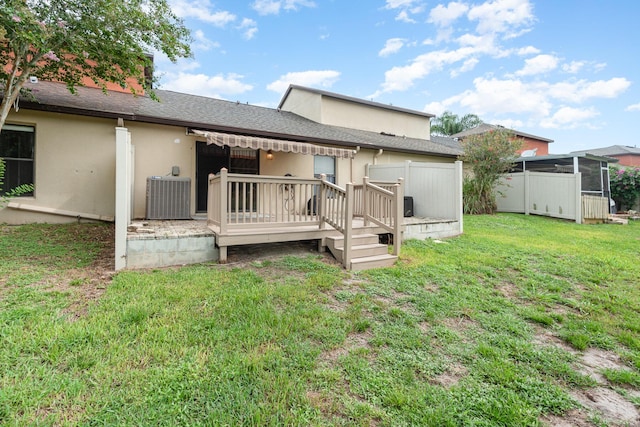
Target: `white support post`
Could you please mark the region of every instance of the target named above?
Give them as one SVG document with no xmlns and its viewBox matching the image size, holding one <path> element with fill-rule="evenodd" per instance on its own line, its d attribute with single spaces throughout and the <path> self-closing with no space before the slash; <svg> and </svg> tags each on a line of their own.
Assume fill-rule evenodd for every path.
<svg viewBox="0 0 640 427">
<path fill-rule="evenodd" d="M 531 180 L 530 179 L 530 171 L 524 171 L 524 214 L 529 216 L 530 212 L 530 184 Z"/>
<path fill-rule="evenodd" d="M 404 219 L 404 178 L 399 178 L 394 189 L 395 196 L 394 199 L 395 216 L 394 227 L 394 234 L 393 251 L 394 255 L 399 256 L 402 238 L 402 226 Z"/>
<path fill-rule="evenodd" d="M 327 194 L 326 187 L 324 183 L 326 179 L 326 174 L 321 174 L 320 177 L 321 181 L 320 188 L 320 192 L 319 196 L 317 200 L 317 206 L 316 208 L 318 213 L 319 219 L 319 229 L 325 229 L 326 209 L 327 209 L 326 202 Z"/>
<path fill-rule="evenodd" d="M 122 127 L 115 127 L 116 159 L 115 206 L 115 270 L 120 270 L 126 268 L 127 264 L 127 229 L 131 219 L 132 174 L 130 134 L 126 128 Z"/>
<path fill-rule="evenodd" d="M 368 175 L 363 178 L 363 188 L 362 193 L 363 201 L 362 199 L 363 207 L 363 223 L 365 227 L 369 226 L 369 217 L 370 213 L 369 208 L 369 193 L 368 189 L 369 179 Z"/>
<path fill-rule="evenodd" d="M 575 180 L 576 212 L 576 224 L 583 224 L 582 199 L 582 195 L 581 186 L 582 181 L 580 171 L 573 176 L 575 176 Z"/>
<path fill-rule="evenodd" d="M 345 214 L 344 231 L 343 265 L 347 270 L 351 270 L 351 255 L 353 220 L 353 210 L 354 188 L 353 183 L 347 183 L 346 186 Z"/>
<path fill-rule="evenodd" d="M 454 164 L 454 174 L 455 178 L 454 180 L 455 208 L 455 217 L 458 222 L 459 226 L 459 233 L 462 234 L 464 229 L 463 224 L 463 212 L 464 208 L 463 201 L 463 162 L 458 160 Z"/>
<path fill-rule="evenodd" d="M 228 172 L 226 168 L 222 168 L 220 171 L 220 195 L 219 206 L 220 212 L 220 233 L 224 235 L 227 233 L 228 223 L 228 182 L 228 178 L 227 176 Z"/>
</svg>

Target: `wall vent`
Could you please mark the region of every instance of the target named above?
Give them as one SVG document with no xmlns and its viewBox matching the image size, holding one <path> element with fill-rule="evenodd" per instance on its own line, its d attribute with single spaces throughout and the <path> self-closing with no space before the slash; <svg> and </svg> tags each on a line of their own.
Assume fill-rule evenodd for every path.
<svg viewBox="0 0 640 427">
<path fill-rule="evenodd" d="M 190 210 L 191 188 L 191 182 L 190 178 L 181 178 L 169 176 L 153 176 L 147 178 L 146 209 L 146 219 L 191 219 Z"/>
</svg>

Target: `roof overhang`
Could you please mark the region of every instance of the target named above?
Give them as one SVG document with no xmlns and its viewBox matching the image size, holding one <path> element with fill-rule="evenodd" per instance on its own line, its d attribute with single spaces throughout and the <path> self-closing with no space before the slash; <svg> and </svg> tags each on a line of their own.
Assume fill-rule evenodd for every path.
<svg viewBox="0 0 640 427">
<path fill-rule="evenodd" d="M 248 148 L 256 150 L 283 152 L 299 154 L 317 155 L 344 158 L 354 158 L 355 150 L 332 147 L 318 145 L 302 142 L 244 135 L 191 129 L 194 134 L 207 138 L 207 144 L 214 144 L 222 147 L 224 146 L 244 148 Z"/>
</svg>

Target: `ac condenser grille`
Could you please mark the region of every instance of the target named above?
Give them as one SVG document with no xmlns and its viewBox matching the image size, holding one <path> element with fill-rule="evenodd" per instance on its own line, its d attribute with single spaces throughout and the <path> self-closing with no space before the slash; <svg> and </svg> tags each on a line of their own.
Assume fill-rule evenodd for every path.
<svg viewBox="0 0 640 427">
<path fill-rule="evenodd" d="M 147 177 L 146 215 L 147 219 L 191 219 L 190 212 L 190 190 L 191 182 L 190 178 L 164 177 Z"/>
</svg>

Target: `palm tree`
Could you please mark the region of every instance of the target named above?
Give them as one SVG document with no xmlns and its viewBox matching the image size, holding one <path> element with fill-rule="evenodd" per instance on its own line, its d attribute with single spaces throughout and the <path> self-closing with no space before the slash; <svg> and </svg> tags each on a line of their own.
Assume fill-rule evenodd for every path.
<svg viewBox="0 0 640 427">
<path fill-rule="evenodd" d="M 439 116 L 433 119 L 431 125 L 431 135 L 446 136 L 455 134 L 477 126 L 483 123 L 481 119 L 476 114 L 467 114 L 461 117 L 449 111 L 445 111 Z"/>
</svg>

